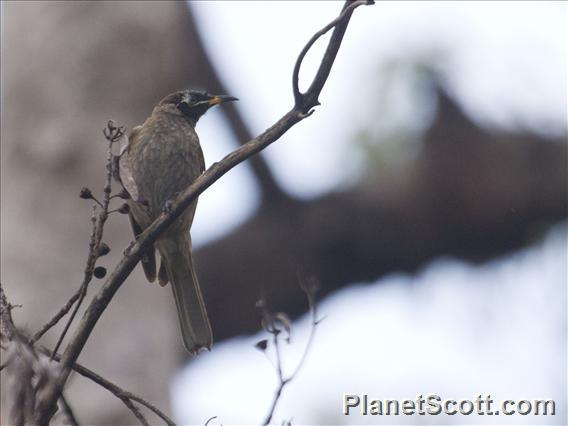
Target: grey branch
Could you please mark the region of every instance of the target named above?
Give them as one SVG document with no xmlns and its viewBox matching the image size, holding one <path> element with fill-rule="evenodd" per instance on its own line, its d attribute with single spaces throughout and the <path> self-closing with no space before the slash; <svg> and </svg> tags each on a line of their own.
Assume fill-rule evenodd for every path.
<svg viewBox="0 0 568 426">
<path fill-rule="evenodd" d="M 46 359 L 52 354 L 54 360 L 60 361 L 61 356 L 53 351 L 43 347 L 33 346 L 20 332 L 14 324 L 11 314 L 13 306 L 9 302 L 2 287 L 0 285 L 0 335 L 7 344 L 8 351 L 13 345 L 12 352 L 18 352 L 12 356 L 8 355 L 5 365 L 9 365 L 17 357 L 22 357 L 26 365 L 19 361 L 19 369 L 26 367 L 23 373 L 37 371 L 40 357 L 38 353 Z M 76 363 L 73 367 L 74 371 L 96 383 L 109 391 L 122 401 L 143 426 L 149 423 L 134 402 L 144 406 L 161 418 L 169 426 L 176 425 L 166 414 L 140 396 L 123 389 L 96 373 L 80 364 Z M 25 406 L 18 407 L 17 417 L 24 418 L 31 415 L 31 410 L 26 410 L 25 405 L 31 405 L 24 397 L 20 404 Z M 61 397 L 62 407 L 69 421 L 74 417 L 64 398 Z M 32 380 L 22 380 L 18 377 L 22 390 L 26 390 L 25 386 Z M 27 389 L 26 393 L 28 397 L 33 396 L 32 389 Z M 30 417 L 29 421 L 33 423 L 34 419 Z"/>
<path fill-rule="evenodd" d="M 279 322 L 283 323 L 288 335 L 287 342 L 290 343 L 289 328 L 288 319 L 283 319 L 280 314 L 273 315 L 268 309 L 266 300 L 261 299 L 260 303 L 263 313 L 263 323 L 268 332 L 272 334 L 272 344 L 276 359 L 275 369 L 279 383 L 268 413 L 263 422 L 263 426 L 267 426 L 271 421 L 284 389 L 296 376 L 305 363 L 314 340 L 316 328 L 321 321 L 318 317 L 315 294 L 319 287 L 318 283 L 312 278 L 305 279 L 300 276 L 300 281 L 302 289 L 306 295 L 308 302 L 311 321 L 310 333 L 305 347 L 301 357 L 296 367 L 290 375 L 286 377 L 283 370 L 282 361 L 280 350 L 280 337 L 282 330 L 278 325 Z"/>
<path fill-rule="evenodd" d="M 83 280 L 79 288 L 61 309 L 56 313 L 54 317 L 39 330 L 30 340 L 30 344 L 32 344 L 40 339 L 46 332 L 57 324 L 61 318 L 65 316 L 73 306 L 77 302 L 73 311 L 62 332 L 54 349 L 53 353 L 57 352 L 65 336 L 79 309 L 86 294 L 89 284 L 92 280 L 96 262 L 99 256 L 99 251 L 102 241 L 104 226 L 109 214 L 109 208 L 111 197 L 111 193 L 113 162 L 112 145 L 120 140 L 124 134 L 124 128 L 116 126 L 114 122 L 109 121 L 103 133 L 108 143 L 106 169 L 107 167 L 106 181 L 103 190 L 103 199 L 102 203 L 92 195 L 90 190 L 83 188 L 81 196 L 84 198 L 89 198 L 95 201 L 101 210 L 97 218 L 96 214 L 97 206 L 93 205 L 93 213 L 91 217 L 91 233 L 89 241 L 89 247 Z M 86 189 L 89 195 L 85 196 L 82 194 Z"/>
</svg>

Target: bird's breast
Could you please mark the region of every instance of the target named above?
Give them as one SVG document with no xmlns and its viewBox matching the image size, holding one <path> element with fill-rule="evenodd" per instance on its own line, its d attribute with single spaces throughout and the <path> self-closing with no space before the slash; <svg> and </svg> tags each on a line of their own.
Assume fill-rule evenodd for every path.
<svg viewBox="0 0 568 426">
<path fill-rule="evenodd" d="M 161 213 L 166 202 L 173 199 L 180 192 L 192 183 L 204 170 L 204 160 L 198 137 L 194 128 L 181 117 L 151 116 L 133 137 L 129 151 L 129 161 L 132 171 L 132 176 L 137 186 L 140 200 L 147 203 L 153 219 Z"/>
</svg>

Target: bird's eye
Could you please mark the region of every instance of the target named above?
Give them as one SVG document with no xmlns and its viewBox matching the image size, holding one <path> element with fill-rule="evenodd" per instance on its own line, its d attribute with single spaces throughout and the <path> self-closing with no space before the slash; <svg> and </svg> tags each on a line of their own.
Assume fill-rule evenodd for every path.
<svg viewBox="0 0 568 426">
<path fill-rule="evenodd" d="M 194 105 L 208 100 L 209 96 L 205 93 L 197 92 L 195 92 L 191 94 L 190 99 L 190 103 Z"/>
<path fill-rule="evenodd" d="M 189 115 L 191 114 L 190 110 L 191 111 L 189 106 L 187 102 L 183 101 L 181 102 L 180 102 L 175 106 L 185 115 Z"/>
</svg>

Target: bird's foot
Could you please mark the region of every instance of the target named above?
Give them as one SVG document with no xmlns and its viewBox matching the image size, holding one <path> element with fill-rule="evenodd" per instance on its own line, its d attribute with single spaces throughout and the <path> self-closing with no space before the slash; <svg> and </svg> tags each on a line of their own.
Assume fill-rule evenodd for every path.
<svg viewBox="0 0 568 426">
<path fill-rule="evenodd" d="M 123 255 L 126 256 L 128 256 L 130 253 L 133 247 L 136 243 L 136 241 L 138 238 L 138 236 L 136 236 L 134 241 L 131 241 L 124 251 L 123 250 Z"/>
<path fill-rule="evenodd" d="M 167 200 L 164 204 L 163 208 L 162 210 L 164 214 L 170 214 L 172 210 L 174 203 L 174 201 L 172 200 Z"/>
</svg>

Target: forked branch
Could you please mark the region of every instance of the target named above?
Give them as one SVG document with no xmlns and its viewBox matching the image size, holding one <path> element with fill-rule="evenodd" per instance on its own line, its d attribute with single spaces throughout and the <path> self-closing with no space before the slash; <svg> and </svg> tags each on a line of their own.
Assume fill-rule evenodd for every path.
<svg viewBox="0 0 568 426">
<path fill-rule="evenodd" d="M 11 313 L 13 306 L 9 302 L 0 284 L 0 336 L 8 352 L 4 365 L 10 367 L 10 364 L 18 362 L 22 364 L 21 357 L 29 364 L 27 370 L 36 375 L 38 371 L 45 370 L 47 365 L 45 361 L 50 357 L 60 362 L 60 355 L 42 346 L 35 345 L 23 335 L 14 325 Z M 166 414 L 140 396 L 123 389 L 96 373 L 77 363 L 72 367 L 75 371 L 106 389 L 120 399 L 139 421 L 143 425 L 148 425 L 149 423 L 134 402 L 144 406 L 161 418 L 169 426 L 176 424 Z M 37 401 L 45 387 L 52 384 L 52 374 L 45 375 L 48 379 L 42 388 L 37 385 L 29 390 L 23 404 L 30 407 L 30 409 L 23 408 L 18 411 L 18 416 L 33 423 L 33 418 L 28 418 L 34 413 L 30 401 Z M 62 396 L 60 400 L 68 421 L 73 419 L 72 411 Z M 22 388 L 27 385 L 22 378 L 20 365 L 16 379 Z"/>
<path fill-rule="evenodd" d="M 355 1 L 346 1 L 340 15 L 319 31 L 315 33 L 302 50 L 297 59 L 294 67 L 292 79 L 295 104 L 295 108 L 300 109 L 307 115 L 310 109 L 320 104 L 318 98 L 329 75 L 332 66 L 346 30 L 349 21 L 354 9 L 362 5 L 373 5 L 375 0 L 357 0 Z M 306 93 L 301 93 L 299 87 L 299 75 L 302 63 L 307 53 L 318 39 L 333 28 L 335 28 L 321 62 L 318 70 L 309 88 Z"/>
</svg>

